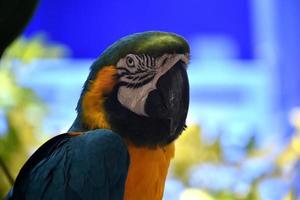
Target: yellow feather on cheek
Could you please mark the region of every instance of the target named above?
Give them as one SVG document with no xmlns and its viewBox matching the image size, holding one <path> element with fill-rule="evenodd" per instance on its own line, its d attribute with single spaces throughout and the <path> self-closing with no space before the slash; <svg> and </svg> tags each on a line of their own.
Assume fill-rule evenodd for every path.
<svg viewBox="0 0 300 200">
<path fill-rule="evenodd" d="M 101 69 L 97 74 L 95 80 L 91 81 L 88 90 L 83 97 L 82 105 L 83 111 L 83 118 L 84 122 L 88 125 L 90 129 L 99 128 L 110 128 L 105 115 L 105 111 L 103 106 L 105 95 L 111 92 L 116 83 L 116 78 L 117 70 L 115 66 L 106 66 Z"/>
</svg>

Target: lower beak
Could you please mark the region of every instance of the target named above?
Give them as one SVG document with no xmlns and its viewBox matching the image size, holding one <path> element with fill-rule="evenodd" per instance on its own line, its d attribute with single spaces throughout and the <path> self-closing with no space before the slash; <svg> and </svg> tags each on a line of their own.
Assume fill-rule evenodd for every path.
<svg viewBox="0 0 300 200">
<path fill-rule="evenodd" d="M 188 110 L 189 102 L 189 84 L 186 69 L 185 63 L 179 60 L 175 65 L 158 80 L 156 87 L 157 88 L 149 93 L 146 103 L 146 113 L 151 117 L 160 119 L 165 120 L 168 124 L 170 133 L 168 134 L 176 136 L 182 132 L 184 128 Z"/>
</svg>

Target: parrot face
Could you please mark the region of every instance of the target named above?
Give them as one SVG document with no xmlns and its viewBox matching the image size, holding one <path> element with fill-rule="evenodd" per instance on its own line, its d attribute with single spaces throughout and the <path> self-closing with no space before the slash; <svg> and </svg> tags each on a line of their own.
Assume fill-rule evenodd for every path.
<svg viewBox="0 0 300 200">
<path fill-rule="evenodd" d="M 128 54 L 126 57 L 121 59 L 117 64 L 118 73 L 119 77 L 119 82 L 123 85 L 119 88 L 118 95 L 118 99 L 121 104 L 126 107 L 133 112 L 137 114 L 149 117 L 149 114 L 153 112 L 151 112 L 151 107 L 148 107 L 149 111 L 146 113 L 145 108 L 146 101 L 149 97 L 149 93 L 155 90 L 159 91 L 158 95 L 162 95 L 161 97 L 161 101 L 168 101 L 168 99 L 163 99 L 163 91 L 160 91 L 157 87 L 158 80 L 172 68 L 176 63 L 181 61 L 182 67 L 185 69 L 188 62 L 188 57 L 183 54 L 165 54 L 160 57 L 156 58 L 152 57 L 149 55 L 140 55 Z M 173 93 L 169 97 L 170 102 L 174 101 L 175 95 L 174 97 Z M 170 90 L 174 89 L 176 88 L 170 88 Z M 165 112 L 169 112 L 166 109 Z"/>
<path fill-rule="evenodd" d="M 90 112 L 98 111 L 105 114 L 100 116 L 96 119 L 105 118 L 110 129 L 119 134 L 137 146 L 146 146 L 151 147 L 167 145 L 178 137 L 185 128 L 185 122 L 188 110 L 189 100 L 189 84 L 186 70 L 189 60 L 189 47 L 186 41 L 178 35 L 162 32 L 146 32 L 128 36 L 118 41 L 108 48 L 93 65 L 91 68 L 91 72 L 85 85 L 77 107 L 79 118 L 73 126 L 73 131 L 78 130 L 79 125 L 83 129 L 89 128 L 89 120 L 81 119 L 80 114 L 86 112 L 87 107 L 82 99 L 86 98 L 88 92 L 94 90 L 92 84 L 95 82 L 109 82 L 110 89 L 105 89 L 105 93 L 100 95 L 92 95 L 88 98 L 99 98 L 99 100 L 91 103 L 94 107 Z M 116 73 L 100 81 L 99 77 L 108 66 L 112 67 Z M 92 128 L 106 128 L 108 127 L 99 125 Z M 105 79 L 110 78 L 110 82 Z"/>
<path fill-rule="evenodd" d="M 175 135 L 182 131 L 185 121 L 187 113 L 188 99 L 188 82 L 185 70 L 186 70 L 188 62 L 188 55 L 175 53 L 173 54 L 165 54 L 156 58 L 149 55 L 139 55 L 129 54 L 120 60 L 117 65 L 120 86 L 118 92 L 117 98 L 120 103 L 135 114 L 160 120 L 165 121 L 165 125 L 169 127 L 169 131 L 170 135 Z"/>
</svg>

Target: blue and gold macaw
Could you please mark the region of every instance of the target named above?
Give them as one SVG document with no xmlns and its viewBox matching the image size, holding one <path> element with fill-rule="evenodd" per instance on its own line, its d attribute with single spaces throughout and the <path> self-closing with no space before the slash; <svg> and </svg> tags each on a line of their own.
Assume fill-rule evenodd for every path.
<svg viewBox="0 0 300 200">
<path fill-rule="evenodd" d="M 130 35 L 121 39 L 106 49 L 91 67 L 89 75 L 84 85 L 77 107 L 77 117 L 68 132 L 52 138 L 38 149 L 23 166 L 7 199 L 20 199 L 31 200 L 42 199 L 49 200 L 53 199 L 118 200 L 162 200 L 165 180 L 171 158 L 174 156 L 174 140 L 184 131 L 189 102 L 189 84 L 186 70 L 189 60 L 189 45 L 183 38 L 175 34 L 163 32 L 145 32 Z"/>
</svg>

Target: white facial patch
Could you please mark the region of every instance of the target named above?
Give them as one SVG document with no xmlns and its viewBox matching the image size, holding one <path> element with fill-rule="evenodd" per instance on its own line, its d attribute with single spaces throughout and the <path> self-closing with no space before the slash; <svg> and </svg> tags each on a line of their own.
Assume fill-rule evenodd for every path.
<svg viewBox="0 0 300 200">
<path fill-rule="evenodd" d="M 128 54 L 128 55 L 118 61 L 117 65 L 118 73 L 120 77 L 120 81 L 123 85 L 119 88 L 118 95 L 118 99 L 121 104 L 133 112 L 139 115 L 148 116 L 145 112 L 145 105 L 148 95 L 151 91 L 156 89 L 156 85 L 160 77 L 163 75 L 175 65 L 180 60 L 187 64 L 189 60 L 188 55 L 182 54 L 164 54 L 162 57 L 154 58 L 148 55 L 142 55 Z"/>
</svg>

